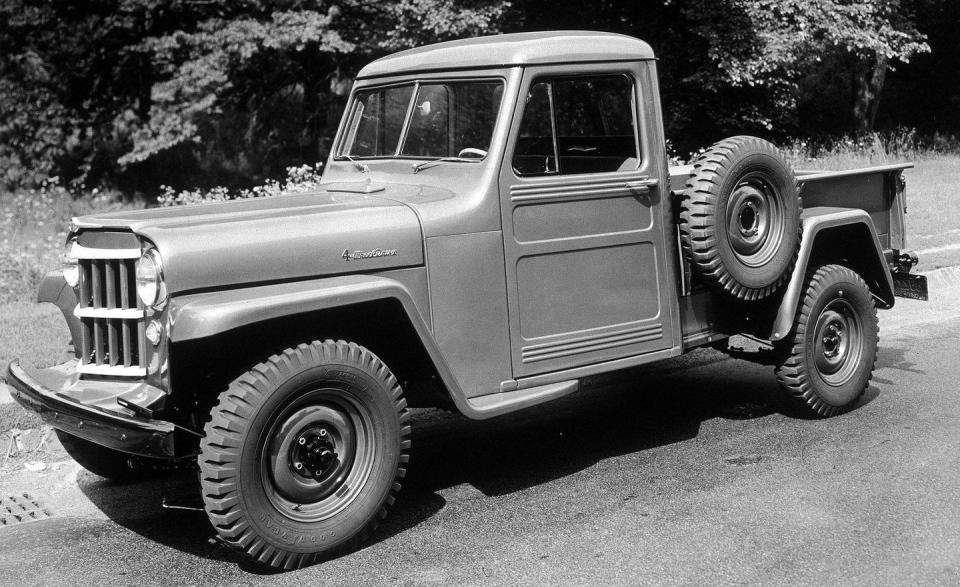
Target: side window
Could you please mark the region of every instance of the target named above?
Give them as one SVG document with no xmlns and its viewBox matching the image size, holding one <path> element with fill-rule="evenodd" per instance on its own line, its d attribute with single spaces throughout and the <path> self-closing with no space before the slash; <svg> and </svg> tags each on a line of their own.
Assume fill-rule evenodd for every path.
<svg viewBox="0 0 960 587">
<path fill-rule="evenodd" d="M 554 136 L 552 126 L 551 87 L 549 83 L 535 83 L 526 97 L 526 103 L 518 134 L 513 163 L 514 169 L 521 175 L 535 175 L 556 172 L 558 168 L 557 163 Z"/>
<path fill-rule="evenodd" d="M 513 167 L 519 175 L 576 174 L 604 172 L 634 169 L 638 164 L 639 159 L 637 135 L 634 115 L 633 84 L 626 75 L 555 79 L 539 81 L 532 86 L 528 95 L 514 153 Z"/>
</svg>

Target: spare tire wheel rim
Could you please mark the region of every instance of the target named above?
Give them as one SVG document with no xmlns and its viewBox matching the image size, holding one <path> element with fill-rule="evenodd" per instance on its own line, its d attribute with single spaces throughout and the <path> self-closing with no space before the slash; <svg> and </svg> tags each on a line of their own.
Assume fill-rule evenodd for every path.
<svg viewBox="0 0 960 587">
<path fill-rule="evenodd" d="M 818 317 L 814 331 L 814 359 L 819 376 L 830 386 L 840 386 L 851 380 L 860 364 L 863 351 L 862 346 L 862 326 L 859 316 L 847 300 L 835 299 L 825 306 Z"/>
<path fill-rule="evenodd" d="M 371 473 L 375 457 L 372 418 L 368 409 L 343 390 L 326 388 L 307 392 L 281 410 L 268 430 L 261 458 L 261 478 L 266 496 L 278 511 L 290 518 L 302 522 L 317 522 L 334 516 L 356 499 Z"/>
<path fill-rule="evenodd" d="M 768 263 L 779 251 L 784 238 L 783 208 L 780 195 L 769 175 L 763 172 L 755 171 L 746 174 L 738 181 L 731 194 L 727 208 L 727 234 L 734 253 L 739 261 L 748 267 L 761 267 Z"/>
</svg>

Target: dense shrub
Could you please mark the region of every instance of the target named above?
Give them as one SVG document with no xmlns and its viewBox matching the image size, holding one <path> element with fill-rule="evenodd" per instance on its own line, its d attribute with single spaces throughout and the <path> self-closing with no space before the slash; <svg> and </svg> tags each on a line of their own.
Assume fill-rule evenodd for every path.
<svg viewBox="0 0 960 587">
<path fill-rule="evenodd" d="M 231 190 L 223 185 L 207 189 L 197 188 L 190 190 L 177 190 L 169 186 L 162 186 L 162 193 L 157 199 L 158 204 L 163 207 L 200 204 L 221 202 L 236 199 L 241 199 L 276 196 L 285 193 L 300 193 L 317 189 L 321 180 L 321 171 L 322 163 L 318 163 L 312 166 L 308 165 L 286 168 L 286 178 L 282 180 L 267 180 L 264 184 L 247 189 Z"/>
</svg>

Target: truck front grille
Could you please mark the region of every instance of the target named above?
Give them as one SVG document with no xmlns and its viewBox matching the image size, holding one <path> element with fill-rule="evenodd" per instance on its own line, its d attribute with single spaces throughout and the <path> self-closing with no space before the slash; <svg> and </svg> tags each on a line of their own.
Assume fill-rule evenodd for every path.
<svg viewBox="0 0 960 587">
<path fill-rule="evenodd" d="M 91 375 L 126 377 L 144 377 L 146 373 L 146 358 L 142 350 L 144 346 L 144 309 L 136 293 L 135 265 L 140 256 L 140 249 L 94 249 L 77 245 L 74 249 L 80 269 L 79 300 L 76 313 L 82 324 L 82 339 L 78 352 L 81 360 L 77 370 L 81 373 Z"/>
</svg>

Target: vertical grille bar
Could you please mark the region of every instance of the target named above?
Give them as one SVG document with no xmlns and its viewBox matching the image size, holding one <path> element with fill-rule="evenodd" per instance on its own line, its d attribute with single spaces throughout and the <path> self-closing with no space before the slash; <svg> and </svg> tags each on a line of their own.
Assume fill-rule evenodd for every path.
<svg viewBox="0 0 960 587">
<path fill-rule="evenodd" d="M 82 364 L 87 364 L 91 361 L 92 345 L 92 320 L 88 319 L 81 320 L 82 331 L 81 350 L 80 356 Z"/>
<path fill-rule="evenodd" d="M 138 352 L 139 366 L 146 369 L 146 360 L 145 353 L 142 352 L 142 343 L 145 339 L 145 325 L 143 320 L 137 320 L 137 330 Z"/>
<path fill-rule="evenodd" d="M 103 261 L 97 260 L 91 260 L 92 272 L 92 278 L 91 283 L 94 308 L 103 308 L 103 289 L 102 285 L 103 277 Z"/>
<path fill-rule="evenodd" d="M 80 296 L 79 305 L 82 307 L 89 307 L 91 303 L 91 267 L 92 261 L 86 260 L 79 260 L 80 274 L 80 282 L 79 286 L 80 292 Z"/>
<path fill-rule="evenodd" d="M 104 361 L 104 343 L 103 328 L 105 320 L 99 319 L 93 319 L 95 362 L 98 365 L 102 365 Z"/>
<path fill-rule="evenodd" d="M 109 319 L 106 321 L 108 337 L 108 355 L 107 360 L 110 365 L 117 365 L 120 355 L 119 340 L 119 328 L 118 321 Z"/>
<path fill-rule="evenodd" d="M 129 320 L 122 320 L 122 333 L 123 355 L 123 366 L 128 367 L 133 365 L 133 361 L 131 343 L 131 325 Z"/>
<path fill-rule="evenodd" d="M 130 274 L 128 262 L 122 259 L 119 263 L 119 290 L 120 298 L 119 307 L 124 308 L 136 307 L 130 304 Z"/>
<path fill-rule="evenodd" d="M 118 272 L 116 266 L 118 261 L 110 260 L 104 260 L 104 273 L 103 277 L 104 285 L 104 304 L 107 308 L 114 309 L 119 307 L 117 295 L 118 293 L 117 282 Z M 104 362 L 112 366 L 117 364 L 117 359 L 119 355 L 118 340 L 118 331 L 116 320 L 107 319 L 104 323 L 107 337 L 107 350 Z"/>
<path fill-rule="evenodd" d="M 116 297 L 117 290 L 116 286 L 117 272 L 115 268 L 115 262 L 111 260 L 105 260 L 104 265 L 105 273 L 104 277 L 105 287 L 105 306 L 109 308 L 115 308 L 119 307 Z"/>
<path fill-rule="evenodd" d="M 119 285 L 120 307 L 125 308 L 130 308 L 130 296 L 131 292 L 130 283 L 130 269 L 128 260 L 119 260 Z M 129 320 L 121 320 L 121 335 L 123 354 L 122 361 L 122 365 L 126 367 L 132 366 L 131 339 L 131 326 Z"/>
</svg>

